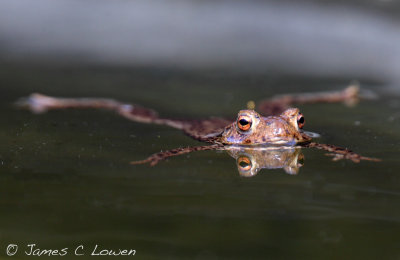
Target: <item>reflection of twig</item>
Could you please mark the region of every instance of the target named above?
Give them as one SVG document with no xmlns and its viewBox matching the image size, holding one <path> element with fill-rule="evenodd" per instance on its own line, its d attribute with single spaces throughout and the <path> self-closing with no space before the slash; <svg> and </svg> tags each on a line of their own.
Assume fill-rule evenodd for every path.
<svg viewBox="0 0 400 260">
<path fill-rule="evenodd" d="M 213 144 L 215 145 L 202 146 L 190 147 L 178 148 L 162 152 L 156 153 L 150 156 L 146 159 L 138 161 L 132 161 L 131 164 L 144 164 L 148 163 L 152 166 L 156 165 L 157 163 L 170 157 L 185 154 L 196 151 L 215 150 L 222 148 L 223 148 L 223 146 L 219 144 Z"/>
<path fill-rule="evenodd" d="M 197 151 L 216 150 L 226 150 L 233 149 L 229 146 L 225 146 L 221 144 L 215 144 L 211 145 L 191 147 L 178 148 L 162 152 L 156 153 L 143 160 L 136 161 L 132 161 L 131 164 L 135 165 L 140 164 L 144 164 L 148 163 L 152 166 L 154 166 L 160 162 L 170 157 L 175 156 L 181 155 Z M 347 159 L 352 161 L 358 163 L 362 160 L 378 162 L 382 160 L 381 159 L 362 156 L 347 149 L 333 145 L 327 144 L 321 144 L 312 142 L 302 145 L 302 147 L 314 148 L 331 152 L 325 154 L 325 155 L 334 157 L 331 159 L 335 161 L 342 159 Z M 293 147 L 259 147 L 255 148 L 246 148 L 249 149 L 255 149 L 276 150 L 288 148 L 292 149 Z"/>
<path fill-rule="evenodd" d="M 356 163 L 360 162 L 362 160 L 373 161 L 377 162 L 381 161 L 381 159 L 368 157 L 365 157 L 351 151 L 346 148 L 339 147 L 334 145 L 311 142 L 312 143 L 305 144 L 304 147 L 316 148 L 322 150 L 324 150 L 330 152 L 325 155 L 332 156 L 333 156 L 333 160 L 336 161 L 342 159 L 348 159 Z"/>
</svg>

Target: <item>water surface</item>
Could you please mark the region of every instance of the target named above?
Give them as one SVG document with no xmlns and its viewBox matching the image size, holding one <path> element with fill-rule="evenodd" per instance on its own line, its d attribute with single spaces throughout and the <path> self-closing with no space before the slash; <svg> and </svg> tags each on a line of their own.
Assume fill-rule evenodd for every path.
<svg viewBox="0 0 400 260">
<path fill-rule="evenodd" d="M 400 231 L 399 118 L 399 98 L 380 92 L 380 83 L 361 80 L 362 86 L 376 92 L 381 99 L 361 103 L 351 108 L 338 104 L 324 104 L 300 106 L 307 120 L 306 130 L 322 134 L 318 141 L 347 147 L 366 156 L 382 158 L 381 163 L 363 162 L 357 164 L 347 161 L 333 162 L 320 150 L 304 149 L 305 161 L 298 175 L 287 175 L 282 169 L 262 170 L 255 177 L 246 178 L 239 176 L 234 159 L 224 152 L 204 151 L 169 159 L 154 167 L 128 164 L 133 160 L 139 160 L 161 150 L 201 144 L 166 126 L 146 125 L 128 121 L 110 112 L 90 110 L 66 110 L 37 115 L 12 107 L 12 102 L 33 92 L 72 97 L 85 96 L 109 97 L 154 108 L 164 116 L 184 118 L 200 118 L 214 115 L 234 118 L 238 110 L 244 108 L 248 100 L 257 101 L 274 94 L 344 88 L 351 79 L 345 78 L 320 79 L 258 73 L 254 75 L 219 72 L 193 72 L 155 69 L 91 67 L 50 67 L 18 66 L 9 64 L 1 66 L 0 79 L 0 112 L 3 122 L 0 126 L 0 224 L 0 254 L 5 255 L 5 247 L 11 243 L 19 244 L 20 250 L 13 259 L 28 258 L 22 251 L 27 244 L 34 243 L 41 248 L 61 249 L 85 245 L 87 255 L 95 244 L 111 249 L 134 248 L 139 259 L 168 258 L 228 259 L 236 258 L 335 259 L 340 257 L 353 258 L 377 258 L 392 259 L 400 257 L 400 249 L 397 238 Z"/>
</svg>

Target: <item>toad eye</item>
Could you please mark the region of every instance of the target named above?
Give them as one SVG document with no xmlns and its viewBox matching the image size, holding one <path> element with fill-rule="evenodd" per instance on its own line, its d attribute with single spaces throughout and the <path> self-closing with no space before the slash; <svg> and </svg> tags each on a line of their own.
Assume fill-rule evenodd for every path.
<svg viewBox="0 0 400 260">
<path fill-rule="evenodd" d="M 250 129 L 252 124 L 252 118 L 246 115 L 242 115 L 238 117 L 237 121 L 237 125 L 240 130 L 245 131 L 246 131 Z"/>
<path fill-rule="evenodd" d="M 246 156 L 242 156 L 238 158 L 237 163 L 239 168 L 245 171 L 247 171 L 251 169 L 252 165 L 251 160 Z"/>
<path fill-rule="evenodd" d="M 302 129 L 304 127 L 305 123 L 305 119 L 303 115 L 304 114 L 299 113 L 297 117 L 297 123 L 299 128 Z"/>
</svg>

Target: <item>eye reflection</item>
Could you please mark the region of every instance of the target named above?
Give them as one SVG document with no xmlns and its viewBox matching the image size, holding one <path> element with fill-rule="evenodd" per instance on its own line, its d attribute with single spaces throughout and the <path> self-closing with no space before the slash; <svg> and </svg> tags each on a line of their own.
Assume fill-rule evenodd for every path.
<svg viewBox="0 0 400 260">
<path fill-rule="evenodd" d="M 246 171 L 250 170 L 252 166 L 251 161 L 247 156 L 243 156 L 239 157 L 237 161 L 238 167 L 245 171 Z"/>
</svg>

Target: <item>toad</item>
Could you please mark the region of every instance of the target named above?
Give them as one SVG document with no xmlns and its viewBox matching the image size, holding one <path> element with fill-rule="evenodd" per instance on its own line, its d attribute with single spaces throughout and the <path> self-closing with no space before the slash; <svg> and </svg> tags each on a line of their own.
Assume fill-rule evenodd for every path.
<svg viewBox="0 0 400 260">
<path fill-rule="evenodd" d="M 347 149 L 331 145 L 312 142 L 312 138 L 319 135 L 304 131 L 305 118 L 300 112 L 298 108 L 292 108 L 293 104 L 299 104 L 323 102 L 336 102 L 355 103 L 359 98 L 359 86 L 351 85 L 342 91 L 278 96 L 260 103 L 258 109 L 261 113 L 257 113 L 254 109 L 240 110 L 235 121 L 222 118 L 213 118 L 202 120 L 184 120 L 159 117 L 155 111 L 135 104 L 126 104 L 112 99 L 98 98 L 62 98 L 46 96 L 41 94 L 33 94 L 26 98 L 20 100 L 17 104 L 27 108 L 36 113 L 41 113 L 53 109 L 76 108 L 97 108 L 111 110 L 132 121 L 165 125 L 181 130 L 187 135 L 195 139 L 210 144 L 205 146 L 179 148 L 154 154 L 144 160 L 130 162 L 134 164 L 148 163 L 152 166 L 169 157 L 201 150 L 227 150 L 236 146 L 256 149 L 260 147 L 311 147 L 327 151 L 336 159 L 347 159 L 357 162 L 362 160 L 379 161 L 379 159 L 361 156 Z M 271 116 L 264 117 L 260 114 L 268 114 Z"/>
</svg>

